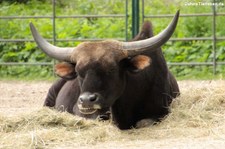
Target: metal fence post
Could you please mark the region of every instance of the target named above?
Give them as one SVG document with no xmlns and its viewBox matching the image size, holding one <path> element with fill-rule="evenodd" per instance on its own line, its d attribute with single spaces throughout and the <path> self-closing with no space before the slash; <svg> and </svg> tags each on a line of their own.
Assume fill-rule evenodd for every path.
<svg viewBox="0 0 225 149">
<path fill-rule="evenodd" d="M 53 34 L 53 38 L 52 36 L 53 41 L 53 45 L 57 44 L 56 43 L 56 29 L 55 22 L 56 14 L 54 13 L 56 13 L 55 9 L 56 1 L 54 0 L 52 0 L 52 27 L 53 31 L 52 29 Z M 53 76 L 55 77 L 56 76 L 54 72 L 54 65 L 56 64 L 56 60 L 54 58 L 53 61 L 52 67 L 53 69 L 52 68 L 53 72 Z"/>
<path fill-rule="evenodd" d="M 145 16 L 144 9 L 145 3 L 144 5 L 144 0 L 142 0 L 142 3 L 141 10 L 142 8 L 141 12 L 142 24 L 144 22 Z"/>
<path fill-rule="evenodd" d="M 132 0 L 132 37 L 136 37 L 134 36 L 137 35 L 139 31 L 139 0 Z"/>
<path fill-rule="evenodd" d="M 212 28 L 213 42 L 212 40 L 213 48 L 213 73 L 215 76 L 216 72 L 216 39 L 217 41 L 216 36 L 216 9 L 214 4 L 212 7 L 213 18 L 212 16 L 213 19 L 212 24 Z M 213 0 L 213 3 L 215 3 L 215 0 Z"/>
<path fill-rule="evenodd" d="M 125 7 L 125 40 L 128 41 L 128 16 L 129 18 L 128 11 L 128 0 L 126 0 Z"/>
</svg>

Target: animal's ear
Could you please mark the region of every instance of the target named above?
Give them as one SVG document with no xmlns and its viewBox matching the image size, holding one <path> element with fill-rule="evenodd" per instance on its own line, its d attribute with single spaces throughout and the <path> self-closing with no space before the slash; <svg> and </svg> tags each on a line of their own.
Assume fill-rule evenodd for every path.
<svg viewBox="0 0 225 149">
<path fill-rule="evenodd" d="M 137 34 L 139 35 L 137 35 L 131 40 L 134 41 L 146 39 L 152 37 L 153 37 L 153 30 L 152 23 L 149 21 L 145 21 L 142 26 L 141 31 Z"/>
<path fill-rule="evenodd" d="M 77 77 L 75 70 L 75 64 L 68 63 L 66 62 L 61 62 L 63 63 L 56 64 L 55 67 L 55 72 L 58 76 L 67 80 L 69 80 L 73 79 Z"/>
<path fill-rule="evenodd" d="M 145 69 L 146 67 L 150 66 L 151 62 L 151 58 L 147 56 L 143 55 L 139 55 L 131 58 L 127 58 L 122 60 L 121 63 L 125 69 L 126 69 L 131 72 L 136 73 L 134 72 L 138 72 Z"/>
</svg>

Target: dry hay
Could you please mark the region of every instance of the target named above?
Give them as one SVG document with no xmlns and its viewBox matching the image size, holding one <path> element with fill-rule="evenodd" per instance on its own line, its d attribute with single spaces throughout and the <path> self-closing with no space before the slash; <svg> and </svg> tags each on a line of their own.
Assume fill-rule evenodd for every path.
<svg viewBox="0 0 225 149">
<path fill-rule="evenodd" d="M 102 122 L 83 119 L 66 113 L 62 113 L 46 108 L 40 108 L 31 112 L 9 116 L 0 112 L 0 148 L 82 148 L 160 148 L 220 148 L 225 145 L 225 81 L 184 81 L 179 82 L 181 89 L 181 96 L 174 100 L 171 106 L 171 114 L 166 117 L 162 122 L 155 125 L 147 122 L 142 128 L 125 131 L 121 131 L 114 126 L 111 122 Z"/>
</svg>

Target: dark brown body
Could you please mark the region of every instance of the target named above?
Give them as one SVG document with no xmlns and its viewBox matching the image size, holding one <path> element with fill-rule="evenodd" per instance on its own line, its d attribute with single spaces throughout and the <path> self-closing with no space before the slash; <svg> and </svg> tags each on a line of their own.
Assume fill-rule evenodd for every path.
<svg viewBox="0 0 225 149">
<path fill-rule="evenodd" d="M 124 86 L 121 90 L 121 94 L 120 95 L 110 107 L 106 107 L 96 111 L 95 113 L 89 115 L 80 113 L 77 106 L 77 102 L 81 92 L 81 88 L 77 77 L 75 75 L 72 80 L 67 80 L 62 78 L 55 82 L 50 89 L 45 101 L 45 106 L 54 107 L 58 109 L 67 111 L 73 114 L 87 118 L 91 118 L 94 119 L 101 116 L 101 119 L 108 119 L 109 117 L 108 111 L 111 109 L 113 120 L 120 129 L 128 129 L 135 126 L 138 121 L 142 119 L 150 118 L 158 121 L 169 113 L 169 106 L 172 101 L 179 93 L 179 89 L 177 83 L 175 79 L 169 71 L 161 49 L 161 47 L 153 52 L 151 51 L 145 51 L 141 54 L 147 56 L 151 59 L 151 64 L 139 72 L 131 71 L 121 71 L 121 77 L 124 82 Z M 133 40 L 140 40 L 148 38 L 152 36 L 152 31 L 150 22 L 146 22 L 143 26 L 142 31 Z"/>
</svg>

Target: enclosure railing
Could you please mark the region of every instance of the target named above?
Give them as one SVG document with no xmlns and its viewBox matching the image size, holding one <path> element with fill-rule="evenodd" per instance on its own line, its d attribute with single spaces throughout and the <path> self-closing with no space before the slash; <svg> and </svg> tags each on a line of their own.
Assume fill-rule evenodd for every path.
<svg viewBox="0 0 225 149">
<path fill-rule="evenodd" d="M 52 16 L 0 16 L 0 20 L 3 19 L 51 19 L 52 21 L 53 30 L 52 31 L 53 35 L 52 39 L 47 40 L 53 42 L 54 45 L 57 42 L 80 41 L 90 41 L 105 40 L 103 39 L 57 39 L 56 36 L 56 19 L 79 18 L 124 18 L 125 20 L 125 39 L 117 39 L 120 40 L 128 40 L 128 18 L 130 17 L 128 13 L 128 1 L 130 0 L 124 0 L 125 6 L 125 10 L 124 14 L 119 14 L 97 15 L 78 15 L 60 16 L 56 15 L 56 0 L 52 0 Z M 173 62 L 169 62 L 168 65 L 187 66 L 189 65 L 194 66 L 202 65 L 203 66 L 213 66 L 213 74 L 216 74 L 216 66 L 219 65 L 225 65 L 225 62 L 217 62 L 216 57 L 216 50 L 217 52 L 216 42 L 219 41 L 225 40 L 225 37 L 217 37 L 216 34 L 216 17 L 219 16 L 225 16 L 225 13 L 216 13 L 215 6 L 216 5 L 212 6 L 212 13 L 190 14 L 181 14 L 180 17 L 195 17 L 208 16 L 212 17 L 212 37 L 201 37 L 179 38 L 171 38 L 170 41 L 174 41 L 178 42 L 185 41 L 189 41 L 198 40 L 203 41 L 207 40 L 208 41 L 212 41 L 213 47 L 212 49 L 213 53 L 213 61 L 211 62 L 181 62 L 177 63 Z M 147 18 L 166 18 L 175 16 L 173 14 L 153 15 L 145 14 L 145 0 L 142 0 L 142 10 L 141 8 L 142 21 Z M 49 62 L 30 63 L 13 62 L 0 62 L 0 65 L 52 65 L 55 63 Z M 0 42 L 34 42 L 34 40 L 32 39 L 1 39 L 0 37 Z M 139 25 L 139 21 L 136 20 L 140 18 L 139 17 L 135 19 L 134 19 L 138 25 L 136 24 L 136 28 L 133 28 L 134 32 L 138 32 L 137 28 Z M 137 0 L 132 0 L 132 3 L 137 2 L 139 7 L 139 1 Z M 139 11 L 139 8 L 137 8 L 133 6 L 132 9 L 136 9 Z M 140 13 L 136 11 L 135 11 L 132 12 L 136 13 Z"/>
<path fill-rule="evenodd" d="M 56 36 L 56 19 L 60 19 L 77 18 L 124 18 L 125 20 L 125 25 L 124 23 L 125 29 L 125 38 L 123 39 L 116 39 L 119 40 L 128 40 L 128 16 L 129 18 L 128 11 L 128 0 L 125 0 L 124 3 L 125 3 L 124 14 L 116 14 L 98 15 L 69 15 L 65 16 L 61 15 L 56 15 L 56 1 L 58 0 L 52 0 L 52 16 L 0 16 L 0 20 L 5 19 L 9 20 L 20 19 L 51 19 L 52 21 L 52 28 L 53 28 L 52 32 L 53 36 L 52 39 L 47 39 L 47 41 L 49 41 L 53 43 L 55 46 L 56 42 L 80 41 L 95 41 L 106 40 L 104 39 L 95 39 L 91 38 L 87 39 L 57 39 Z M 0 65 L 6 65 L 10 66 L 19 65 L 50 65 L 54 66 L 54 63 L 56 62 L 33 62 L 35 63 L 27 62 L 0 62 Z M 0 42 L 34 42 L 34 40 L 32 39 L 2 39 L 0 36 Z"/>
<path fill-rule="evenodd" d="M 199 37 L 181 38 L 170 38 L 169 42 L 170 41 L 198 41 L 196 40 L 203 41 L 205 40 L 212 41 L 213 47 L 212 52 L 213 50 L 213 61 L 211 62 L 173 62 L 169 62 L 168 65 L 186 66 L 188 65 L 195 66 L 202 65 L 209 66 L 213 66 L 213 73 L 215 76 L 216 72 L 216 66 L 219 65 L 225 65 L 225 62 L 217 62 L 216 59 L 216 45 L 217 41 L 220 41 L 225 40 L 225 37 L 217 37 L 216 34 L 216 17 L 219 16 L 225 16 L 225 13 L 217 13 L 215 7 L 217 6 L 213 5 L 212 6 L 212 13 L 208 13 L 190 14 L 180 14 L 180 17 L 198 17 L 207 16 L 212 17 L 212 37 Z M 153 15 L 146 15 L 145 12 L 145 0 L 142 0 L 142 18 L 142 22 L 147 18 L 165 18 L 172 17 L 175 15 L 171 14 Z M 215 4 L 215 0 L 211 1 Z"/>
</svg>

